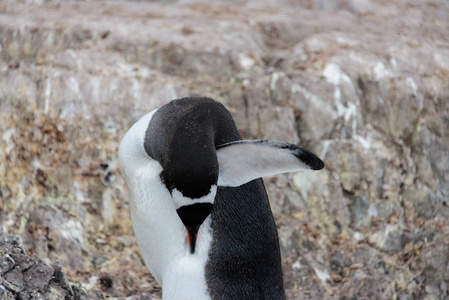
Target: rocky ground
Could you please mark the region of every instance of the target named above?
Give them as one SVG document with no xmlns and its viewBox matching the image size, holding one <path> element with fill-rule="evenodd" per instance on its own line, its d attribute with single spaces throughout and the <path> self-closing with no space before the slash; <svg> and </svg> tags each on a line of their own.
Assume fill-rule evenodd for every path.
<svg viewBox="0 0 449 300">
<path fill-rule="evenodd" d="M 0 3 L 0 217 L 3 230 L 0 241 L 1 267 L 0 298 L 38 299 L 86 292 L 90 299 L 160 299 L 160 289 L 144 265 L 133 235 L 126 192 L 117 164 L 118 143 L 128 128 L 143 114 L 173 99 L 193 95 L 209 96 L 225 104 L 232 113 L 244 137 L 283 140 L 298 143 L 316 152 L 326 163 L 325 171 L 277 176 L 265 180 L 280 233 L 287 299 L 449 299 L 449 2 L 442 0 L 328 0 L 281 1 L 269 0 L 134 2 L 7 0 Z M 33 286 L 25 275 L 37 268 L 44 270 L 40 283 Z"/>
<path fill-rule="evenodd" d="M 74 285 L 69 282 L 64 275 L 59 262 L 56 262 L 53 267 L 46 265 L 35 253 L 31 258 L 26 254 L 20 244 L 19 238 L 11 234 L 5 234 L 0 226 L 0 266 L 1 270 L 0 287 L 0 299 L 4 300 L 15 299 L 61 299 L 84 300 L 88 299 L 86 294 L 78 285 Z"/>
</svg>

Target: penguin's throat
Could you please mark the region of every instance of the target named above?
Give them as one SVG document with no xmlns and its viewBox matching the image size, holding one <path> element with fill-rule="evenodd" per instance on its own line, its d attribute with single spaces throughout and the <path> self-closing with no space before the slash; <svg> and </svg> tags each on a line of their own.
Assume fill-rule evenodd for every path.
<svg viewBox="0 0 449 300">
<path fill-rule="evenodd" d="M 190 205 L 182 206 L 177 209 L 177 213 L 187 230 L 188 240 L 189 240 L 190 252 L 193 254 L 195 251 L 196 244 L 198 231 L 200 227 L 211 212 L 213 208 L 213 203 L 196 203 Z"/>
<path fill-rule="evenodd" d="M 214 201 L 217 191 L 217 185 L 211 186 L 208 194 L 202 197 L 193 199 L 185 196 L 179 191 L 176 188 L 172 190 L 172 198 L 175 204 L 177 213 L 187 230 L 187 234 L 191 253 L 193 254 L 195 250 L 199 228 L 212 211 Z"/>
</svg>

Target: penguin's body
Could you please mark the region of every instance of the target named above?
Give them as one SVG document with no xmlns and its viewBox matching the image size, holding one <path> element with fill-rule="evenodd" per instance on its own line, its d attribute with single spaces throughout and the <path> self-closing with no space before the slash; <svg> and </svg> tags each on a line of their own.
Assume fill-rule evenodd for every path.
<svg viewBox="0 0 449 300">
<path fill-rule="evenodd" d="M 185 98 L 175 100 L 144 116 L 127 132 L 120 145 L 119 152 L 120 167 L 130 194 L 132 221 L 138 244 L 148 267 L 155 278 L 162 286 L 163 298 L 168 300 L 185 299 L 285 299 L 283 285 L 279 244 L 276 228 L 265 189 L 260 177 L 304 169 L 321 169 L 324 165 L 320 159 L 307 150 L 287 143 L 268 141 L 243 141 L 229 113 L 223 105 L 208 98 Z"/>
</svg>

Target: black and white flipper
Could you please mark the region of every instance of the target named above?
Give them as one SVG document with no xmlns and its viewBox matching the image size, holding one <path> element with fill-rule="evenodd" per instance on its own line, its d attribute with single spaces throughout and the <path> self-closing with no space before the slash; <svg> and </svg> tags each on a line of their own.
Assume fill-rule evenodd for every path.
<svg viewBox="0 0 449 300">
<path fill-rule="evenodd" d="M 319 170 L 324 167 L 324 163 L 314 154 L 308 150 L 299 146 L 285 142 L 265 140 L 241 140 L 221 145 L 217 147 L 217 155 L 219 167 L 219 172 L 218 185 L 233 187 L 239 186 L 257 178 L 269 176 L 289 172 L 295 172 L 307 170 Z"/>
</svg>

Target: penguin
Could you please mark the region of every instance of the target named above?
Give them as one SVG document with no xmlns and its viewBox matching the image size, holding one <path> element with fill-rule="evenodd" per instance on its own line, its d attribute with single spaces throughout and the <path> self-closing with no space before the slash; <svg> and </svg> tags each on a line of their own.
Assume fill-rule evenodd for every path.
<svg viewBox="0 0 449 300">
<path fill-rule="evenodd" d="M 287 172 L 322 169 L 325 165 L 316 155 L 304 148 L 286 142 L 263 140 L 243 140 L 228 110 L 220 103 L 210 98 L 198 97 L 188 97 L 172 101 L 145 115 L 130 128 L 121 141 L 118 153 L 120 169 L 129 193 L 132 222 L 137 242 L 147 266 L 162 288 L 162 299 L 167 300 L 271 299 L 285 299 L 279 242 L 275 223 L 265 188 L 261 177 Z"/>
</svg>

